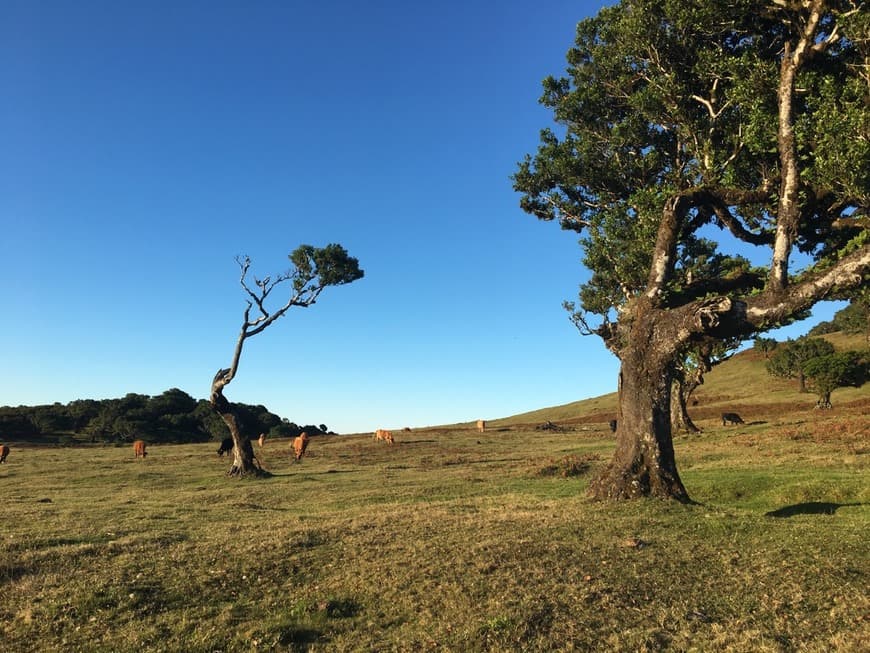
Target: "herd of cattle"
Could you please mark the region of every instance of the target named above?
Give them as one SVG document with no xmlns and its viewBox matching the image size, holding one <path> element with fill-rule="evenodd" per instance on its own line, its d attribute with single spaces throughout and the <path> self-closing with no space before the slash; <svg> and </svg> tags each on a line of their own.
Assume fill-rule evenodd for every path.
<svg viewBox="0 0 870 653">
<path fill-rule="evenodd" d="M 310 439 L 307 433 L 303 432 L 292 440 L 292 452 L 296 463 L 301 461 L 307 449 Z M 383 441 L 394 445 L 395 440 L 390 430 L 378 429 L 374 433 L 373 440 L 378 441 Z M 737 413 L 728 412 L 722 414 L 722 423 L 724 427 L 729 423 L 736 425 L 745 423 Z M 134 457 L 143 459 L 147 456 L 146 443 L 142 440 L 133 441 Z M 234 447 L 234 442 L 232 438 L 223 439 L 217 452 L 218 456 L 231 453 Z M 10 447 L 3 443 L 0 447 L 0 463 L 4 463 L 10 452 Z M 484 432 L 486 428 L 486 420 L 478 420 L 476 425 L 479 432 Z M 262 433 L 257 440 L 261 449 L 265 446 L 266 434 Z M 618 424 L 617 420 L 609 420 L 609 427 L 612 432 L 616 432 Z"/>
</svg>

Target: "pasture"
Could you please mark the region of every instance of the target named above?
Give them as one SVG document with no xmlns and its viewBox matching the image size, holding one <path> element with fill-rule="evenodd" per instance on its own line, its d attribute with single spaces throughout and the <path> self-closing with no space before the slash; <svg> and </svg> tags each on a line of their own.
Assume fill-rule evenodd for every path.
<svg viewBox="0 0 870 653">
<path fill-rule="evenodd" d="M 259 457 L 274 476 L 263 480 L 226 478 L 230 461 L 215 454 L 217 445 L 149 445 L 147 459 L 134 459 L 132 447 L 16 448 L 0 470 L 4 509 L 0 554 L 0 650 L 12 651 L 870 651 L 870 487 L 867 400 L 833 411 L 799 411 L 724 428 L 716 417 L 696 420 L 704 433 L 676 439 L 677 461 L 695 505 L 648 501 L 611 504 L 589 502 L 583 494 L 591 474 L 610 457 L 613 446 L 606 419 L 580 421 L 562 431 L 541 431 L 522 421 L 492 423 L 483 434 L 472 424 L 395 433 L 396 443 L 373 442 L 371 434 L 313 438 L 303 462 L 293 463 L 288 440 L 269 440 Z"/>
</svg>

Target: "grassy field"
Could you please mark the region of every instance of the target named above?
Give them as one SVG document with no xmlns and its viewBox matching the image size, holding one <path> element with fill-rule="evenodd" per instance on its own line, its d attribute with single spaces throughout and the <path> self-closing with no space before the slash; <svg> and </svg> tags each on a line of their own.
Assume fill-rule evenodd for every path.
<svg viewBox="0 0 870 653">
<path fill-rule="evenodd" d="M 229 480 L 224 474 L 230 463 L 215 456 L 216 444 L 150 446 L 147 460 L 134 460 L 131 447 L 48 448 L 15 446 L 0 474 L 4 510 L 0 544 L 0 650 L 5 651 L 847 651 L 870 651 L 870 472 L 870 397 L 867 388 L 834 392 L 834 411 L 814 411 L 808 395 L 786 412 L 781 407 L 795 392 L 766 380 L 765 392 L 742 394 L 711 374 L 692 413 L 704 433 L 676 439 L 678 465 L 695 505 L 645 501 L 610 504 L 591 502 L 583 494 L 590 477 L 609 458 L 613 445 L 607 425 L 614 404 L 606 397 L 584 403 L 498 421 L 481 435 L 467 425 L 398 432 L 395 446 L 371 441 L 371 435 L 314 438 L 302 464 L 291 462 L 289 441 L 271 440 L 259 456 L 274 476 L 264 480 Z M 723 405 L 745 412 L 746 425 L 723 428 L 713 414 Z M 760 363 L 747 355 L 726 364 L 755 370 Z M 563 423 L 563 431 L 535 430 L 541 418 Z"/>
</svg>

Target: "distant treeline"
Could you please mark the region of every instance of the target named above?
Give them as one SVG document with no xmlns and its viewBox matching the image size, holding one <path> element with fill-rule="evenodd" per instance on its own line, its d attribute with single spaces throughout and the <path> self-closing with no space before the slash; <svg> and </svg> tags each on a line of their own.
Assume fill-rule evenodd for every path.
<svg viewBox="0 0 870 653">
<path fill-rule="evenodd" d="M 814 336 L 841 331 L 852 334 L 863 333 L 870 339 L 870 295 L 861 299 L 854 300 L 847 306 L 836 313 L 831 321 L 824 321 L 819 323 L 808 332 L 809 336 Z"/>
<path fill-rule="evenodd" d="M 72 444 L 81 442 L 102 443 L 117 443 L 140 439 L 150 442 L 178 443 L 220 440 L 230 435 L 227 428 L 208 401 L 195 399 L 183 391 L 173 388 L 157 396 L 153 396 L 131 393 L 120 399 L 93 400 L 89 399 L 77 400 L 64 405 L 60 403 L 36 406 L 0 407 L 0 441 L 20 440 L 62 444 Z M 271 412 L 261 405 L 234 404 L 244 434 L 256 439 L 263 432 L 272 437 L 294 437 L 304 430 L 310 435 L 329 433 L 325 424 L 300 426 Z"/>
</svg>

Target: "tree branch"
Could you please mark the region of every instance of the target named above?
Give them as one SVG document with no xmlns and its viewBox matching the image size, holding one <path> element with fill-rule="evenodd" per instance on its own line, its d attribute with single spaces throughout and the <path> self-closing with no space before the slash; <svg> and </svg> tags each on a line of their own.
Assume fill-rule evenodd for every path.
<svg viewBox="0 0 870 653">
<path fill-rule="evenodd" d="M 870 275 L 870 245 L 864 245 L 828 268 L 807 276 L 783 290 L 770 289 L 760 294 L 738 299 L 726 296 L 709 297 L 671 309 L 672 341 L 679 345 L 701 337 L 731 338 L 738 337 L 747 337 L 783 323 L 793 316 L 812 307 L 815 303 L 843 291 L 860 287 Z"/>
<path fill-rule="evenodd" d="M 295 266 L 295 271 L 282 273 L 273 278 L 269 276 L 262 279 L 253 278 L 257 291 L 250 286 L 247 279 L 251 264 L 249 256 L 235 258 L 241 270 L 240 284 L 248 298 L 241 327 L 236 343 L 230 368 L 219 370 L 212 382 L 212 403 L 223 401 L 222 389 L 232 381 L 237 372 L 245 340 L 262 332 L 293 307 L 306 307 L 314 304 L 326 286 L 346 284 L 363 277 L 364 273 L 359 268 L 357 259 L 348 256 L 343 247 L 333 244 L 321 249 L 305 245 L 300 246 L 289 257 Z M 285 304 L 274 312 L 266 306 L 266 301 L 272 291 L 279 285 L 292 280 L 293 291 Z M 256 304 L 259 314 L 255 319 L 251 319 L 251 311 Z"/>
<path fill-rule="evenodd" d="M 790 254 L 797 235 L 801 212 L 799 204 L 800 174 L 794 127 L 795 120 L 793 102 L 795 79 L 814 43 L 825 3 L 821 0 L 813 0 L 805 4 L 810 11 L 804 30 L 793 49 L 790 43 L 785 44 L 780 69 L 780 80 L 778 88 L 778 115 L 777 138 L 781 170 L 778 213 L 770 274 L 770 284 L 776 290 L 783 290 L 789 282 L 788 266 Z"/>
<path fill-rule="evenodd" d="M 870 274 L 870 245 L 865 244 L 855 251 L 843 257 L 830 267 L 815 274 L 811 273 L 784 292 L 768 291 L 746 301 L 746 320 L 756 328 L 761 328 L 779 322 L 786 316 L 809 308 L 818 301 L 834 295 L 839 291 L 853 289 L 861 286 Z"/>
<path fill-rule="evenodd" d="M 722 225 L 735 237 L 744 242 L 756 245 L 770 245 L 774 242 L 772 235 L 767 233 L 755 233 L 745 228 L 741 221 L 732 214 L 728 207 L 732 205 L 748 204 L 761 202 L 763 198 L 767 198 L 767 189 L 760 189 L 756 191 L 738 191 L 734 189 L 720 189 L 722 190 L 704 192 L 700 196 L 700 204 L 707 205 Z"/>
<path fill-rule="evenodd" d="M 728 277 L 707 279 L 690 284 L 682 291 L 669 293 L 667 305 L 677 307 L 713 294 L 724 294 L 738 292 L 742 294 L 763 288 L 765 279 L 761 274 L 752 272 L 742 272 L 739 274 Z"/>
</svg>

